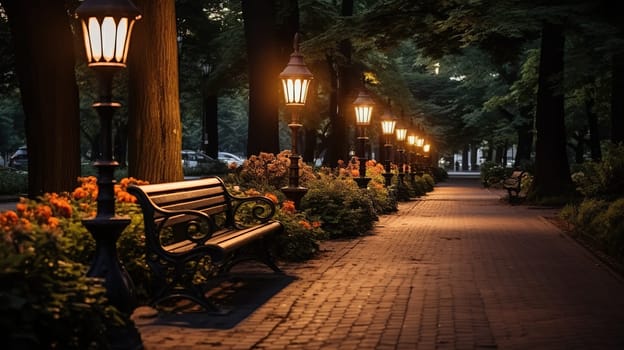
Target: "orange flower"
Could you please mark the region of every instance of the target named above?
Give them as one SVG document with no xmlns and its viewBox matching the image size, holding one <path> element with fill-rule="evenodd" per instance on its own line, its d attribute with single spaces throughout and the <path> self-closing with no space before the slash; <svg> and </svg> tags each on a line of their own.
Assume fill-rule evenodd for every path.
<svg viewBox="0 0 624 350">
<path fill-rule="evenodd" d="M 16 204 L 16 208 L 17 212 L 21 215 L 27 210 L 27 205 L 25 203 L 21 203 L 21 202 Z"/>
<path fill-rule="evenodd" d="M 301 220 L 300 222 L 299 220 L 299 224 L 302 226 L 306 229 L 311 230 L 312 228 L 312 226 L 309 222 L 305 220 Z"/>
<path fill-rule="evenodd" d="M 286 213 L 294 214 L 296 211 L 295 204 L 294 202 L 289 200 L 285 200 L 282 204 L 282 206 L 281 210 Z"/>
<path fill-rule="evenodd" d="M 270 199 L 274 204 L 278 204 L 278 200 L 277 196 L 271 193 L 266 193 L 265 196 L 266 197 Z"/>
<path fill-rule="evenodd" d="M 47 205 L 38 205 L 35 211 L 35 215 L 37 218 L 39 222 L 44 223 L 48 221 L 48 220 L 52 215 L 52 209 Z"/>
<path fill-rule="evenodd" d="M 320 228 L 321 226 L 321 222 L 319 221 L 313 221 L 312 223 L 312 227 L 315 228 Z"/>
<path fill-rule="evenodd" d="M 16 225 L 19 219 L 18 215 L 14 212 L 14 211 L 10 210 L 0 214 L 0 225 L 3 226 L 11 226 Z"/>
<path fill-rule="evenodd" d="M 47 222 L 47 225 L 52 229 L 57 228 L 60 222 L 58 218 L 54 217 L 50 217 Z"/>
</svg>

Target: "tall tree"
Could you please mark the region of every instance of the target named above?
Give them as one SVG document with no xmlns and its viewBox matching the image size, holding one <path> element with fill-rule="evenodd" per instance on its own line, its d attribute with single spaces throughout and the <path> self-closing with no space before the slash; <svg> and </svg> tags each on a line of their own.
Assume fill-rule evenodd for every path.
<svg viewBox="0 0 624 350">
<path fill-rule="evenodd" d="M 28 168 L 29 176 L 28 196 L 32 198 L 47 192 L 69 191 L 75 187 L 77 178 L 80 174 L 80 160 L 78 90 L 75 79 L 74 66 L 74 42 L 64 1 L 36 0 L 1 0 L 8 16 L 15 55 L 16 68 L 24 111 L 29 162 Z"/>
<path fill-rule="evenodd" d="M 275 0 L 242 0 L 242 5 L 249 71 L 249 114 L 247 155 L 255 155 L 261 152 L 279 153 L 279 131 L 278 105 L 279 99 L 277 79 L 281 68 L 278 64 L 278 45 L 275 26 Z"/>
<path fill-rule="evenodd" d="M 537 133 L 536 148 L 535 176 L 531 191 L 533 197 L 540 198 L 565 195 L 572 187 L 569 166 L 566 149 L 566 140 L 564 110 L 564 98 L 562 86 L 564 63 L 564 51 L 565 37 L 563 31 L 563 25 L 545 22 L 543 26 L 542 34 L 537 99 L 536 122 Z"/>
<path fill-rule="evenodd" d="M 153 1 L 147 0 L 138 0 L 134 2 L 143 14 L 143 19 L 137 22 L 131 44 L 129 60 L 129 106 L 128 136 L 129 140 L 128 155 L 130 175 L 155 183 L 179 180 L 183 178 L 181 162 L 181 128 L 179 102 L 176 22 L 174 0 Z"/>
</svg>

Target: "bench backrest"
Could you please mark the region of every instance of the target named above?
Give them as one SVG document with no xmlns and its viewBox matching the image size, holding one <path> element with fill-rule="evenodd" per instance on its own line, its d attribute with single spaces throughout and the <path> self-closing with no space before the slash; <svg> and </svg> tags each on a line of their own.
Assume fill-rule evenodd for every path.
<svg viewBox="0 0 624 350">
<path fill-rule="evenodd" d="M 231 214 L 231 200 L 223 182 L 219 177 L 209 177 L 204 179 L 174 182 L 159 184 L 139 185 L 132 185 L 128 187 L 128 192 L 137 198 L 137 202 L 141 207 L 144 217 L 146 240 L 149 245 L 159 246 L 188 238 L 189 230 L 189 222 L 201 223 L 203 230 L 208 236 L 220 226 L 231 225 L 233 221 Z M 164 237 L 160 237 L 164 228 L 172 228 L 166 243 L 161 241 Z M 181 211 L 185 212 L 172 215 L 172 211 Z M 201 212 L 206 215 L 201 216 L 191 211 Z M 215 217 L 220 216 L 218 223 Z M 204 217 L 210 220 L 203 220 Z"/>
</svg>

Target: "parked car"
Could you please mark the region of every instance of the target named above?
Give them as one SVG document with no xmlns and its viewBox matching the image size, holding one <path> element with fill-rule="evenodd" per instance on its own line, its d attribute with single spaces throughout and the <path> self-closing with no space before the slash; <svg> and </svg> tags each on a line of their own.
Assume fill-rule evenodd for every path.
<svg viewBox="0 0 624 350">
<path fill-rule="evenodd" d="M 219 165 L 220 161 L 213 158 L 204 153 L 199 151 L 189 150 L 181 150 L 182 163 L 183 167 L 192 168 L 204 165 L 210 166 L 211 165 Z"/>
<path fill-rule="evenodd" d="M 229 165 L 233 163 L 237 166 L 241 166 L 244 162 L 244 159 L 234 154 L 227 152 L 218 152 L 218 159 L 224 162 Z"/>
<path fill-rule="evenodd" d="M 20 146 L 10 158 L 9 161 L 8 166 L 17 169 L 23 170 L 27 170 L 28 166 L 28 159 L 27 146 Z"/>
</svg>

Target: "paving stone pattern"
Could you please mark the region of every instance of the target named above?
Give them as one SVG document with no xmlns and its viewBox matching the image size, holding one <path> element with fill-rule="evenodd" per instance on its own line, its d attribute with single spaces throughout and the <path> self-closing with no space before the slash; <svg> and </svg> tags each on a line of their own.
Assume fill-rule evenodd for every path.
<svg viewBox="0 0 624 350">
<path fill-rule="evenodd" d="M 135 318 L 146 349 L 476 349 L 624 349 L 624 280 L 609 270 L 583 248 L 544 218 L 555 214 L 555 210 L 521 205 L 512 206 L 500 199 L 507 193 L 480 188 L 477 180 L 452 179 L 438 185 L 432 194 L 400 205 L 399 213 L 382 217 L 371 234 L 360 238 L 322 243 L 323 252 L 319 258 L 304 263 L 283 265 L 289 280 L 273 277 L 249 288 L 248 295 L 264 294 L 264 299 L 254 305 L 248 298 L 230 306 L 246 311 L 223 316 L 200 313 Z M 278 290 L 264 290 L 271 283 L 279 285 Z"/>
</svg>

